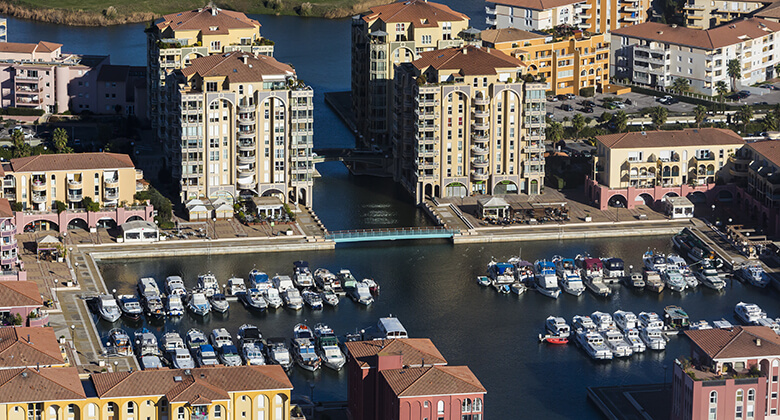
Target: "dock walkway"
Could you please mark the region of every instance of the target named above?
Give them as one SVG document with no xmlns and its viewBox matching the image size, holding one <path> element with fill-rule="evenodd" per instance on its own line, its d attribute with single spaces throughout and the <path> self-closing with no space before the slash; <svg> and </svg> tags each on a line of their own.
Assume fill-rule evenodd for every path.
<svg viewBox="0 0 780 420">
<path fill-rule="evenodd" d="M 671 412 L 671 384 L 646 384 L 637 385 L 602 387 L 588 387 L 587 392 L 588 398 L 602 413 L 608 420 L 669 420 Z"/>
</svg>

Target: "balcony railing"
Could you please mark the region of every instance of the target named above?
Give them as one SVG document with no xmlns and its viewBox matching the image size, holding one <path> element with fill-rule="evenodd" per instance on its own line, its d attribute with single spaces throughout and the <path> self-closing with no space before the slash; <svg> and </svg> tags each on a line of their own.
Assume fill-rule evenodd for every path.
<svg viewBox="0 0 780 420">
<path fill-rule="evenodd" d="M 68 181 L 68 185 L 69 189 L 75 189 L 82 188 L 83 184 L 81 180 L 73 179 L 69 179 Z"/>
<path fill-rule="evenodd" d="M 104 179 L 104 188 L 118 188 L 119 186 L 119 180 L 116 178 L 112 179 Z"/>
<path fill-rule="evenodd" d="M 68 194 L 67 199 L 71 202 L 81 202 L 83 197 L 82 194 L 78 193 L 80 194 Z"/>
</svg>

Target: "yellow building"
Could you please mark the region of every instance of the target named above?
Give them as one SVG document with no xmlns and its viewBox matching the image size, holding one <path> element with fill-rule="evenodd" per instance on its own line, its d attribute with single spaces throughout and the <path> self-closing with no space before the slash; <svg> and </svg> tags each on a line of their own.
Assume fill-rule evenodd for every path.
<svg viewBox="0 0 780 420">
<path fill-rule="evenodd" d="M 580 94 L 581 89 L 591 87 L 598 92 L 609 83 L 609 44 L 605 42 L 603 34 L 585 35 L 578 33 L 562 40 L 556 40 L 549 34 L 530 32 L 514 28 L 484 30 L 481 34 L 483 45 L 500 50 L 521 60 L 527 67 L 527 73 L 546 79 L 554 94 Z"/>
<path fill-rule="evenodd" d="M 284 370 L 278 365 L 260 366 L 212 367 L 183 370 L 169 369 L 92 374 L 82 382 L 76 368 L 11 369 L 3 371 L 4 380 L 0 387 L 0 418 L 7 420 L 50 419 L 63 420 L 134 420 L 138 419 L 159 420 L 169 419 L 196 420 L 212 419 L 217 420 L 288 420 L 290 416 L 290 393 L 293 387 Z"/>
<path fill-rule="evenodd" d="M 393 82 L 395 66 L 418 59 L 422 52 L 462 45 L 464 41 L 459 36 L 469 25 L 469 17 L 444 5 L 424 0 L 410 0 L 372 7 L 369 13 L 352 19 L 352 104 L 358 131 L 365 145 L 375 145 L 383 148 L 390 145 L 393 97 Z"/>
<path fill-rule="evenodd" d="M 165 81 L 167 75 L 173 71 L 188 66 L 194 58 L 234 51 L 241 51 L 254 54 L 273 55 L 273 43 L 260 35 L 260 23 L 240 12 L 223 10 L 213 6 L 203 8 L 165 15 L 162 20 L 147 29 L 147 60 L 148 112 L 155 135 L 162 139 L 170 129 L 168 125 L 169 121 L 162 118 L 166 114 Z"/>
<path fill-rule="evenodd" d="M 7 199 L 12 203 L 20 203 L 24 210 L 49 211 L 55 210 L 54 201 L 60 201 L 67 204 L 68 209 L 83 209 L 83 199 L 87 196 L 102 207 L 117 207 L 134 202 L 134 195 L 141 187 L 140 182 L 143 177 L 142 171 L 136 169 L 129 155 L 110 153 L 75 153 L 71 154 L 50 154 L 11 159 L 9 163 L 3 164 L 0 173 L 3 177 L 2 197 Z"/>
</svg>

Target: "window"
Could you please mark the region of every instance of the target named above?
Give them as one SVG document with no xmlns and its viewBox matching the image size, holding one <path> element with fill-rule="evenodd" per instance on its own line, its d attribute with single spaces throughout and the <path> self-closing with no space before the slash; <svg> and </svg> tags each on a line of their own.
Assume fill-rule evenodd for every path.
<svg viewBox="0 0 780 420">
<path fill-rule="evenodd" d="M 444 401 L 438 401 L 437 406 L 437 414 L 444 414 Z"/>
<path fill-rule="evenodd" d="M 129 402 L 127 406 L 127 410 L 126 410 L 128 415 L 133 415 L 135 412 L 135 405 L 133 402 Z"/>
<path fill-rule="evenodd" d="M 206 91 L 211 92 L 216 92 L 218 87 L 218 83 L 216 82 L 207 82 L 206 85 Z"/>
<path fill-rule="evenodd" d="M 223 417 L 222 416 L 222 407 L 221 405 L 217 405 L 214 409 L 214 417 L 219 418 Z"/>
<path fill-rule="evenodd" d="M 212 41 L 210 46 L 212 51 L 217 51 L 221 50 L 221 42 L 219 41 Z"/>
<path fill-rule="evenodd" d="M 43 403 L 28 403 L 27 416 L 27 420 L 42 420 L 43 407 Z"/>
<path fill-rule="evenodd" d="M 429 405 L 429 401 L 425 401 L 424 403 L 424 407 L 427 408 L 428 408 L 430 404 Z"/>
<path fill-rule="evenodd" d="M 751 402 L 755 401 L 755 389 L 750 388 L 748 392 L 748 401 Z"/>
<path fill-rule="evenodd" d="M 735 418 L 736 419 L 742 419 L 743 417 L 743 409 L 744 391 L 740 389 L 741 390 L 737 390 L 736 395 Z"/>
<path fill-rule="evenodd" d="M 481 398 L 476 398 L 474 401 L 473 407 L 473 411 L 476 412 L 481 412 L 482 410 L 482 402 Z"/>
<path fill-rule="evenodd" d="M 467 398 L 462 401 L 462 413 L 470 413 L 472 410 L 471 400 Z"/>
<path fill-rule="evenodd" d="M 717 404 L 717 391 L 711 391 L 710 394 L 710 404 Z"/>
<path fill-rule="evenodd" d="M 430 35 L 422 35 L 422 44 L 426 45 L 432 43 L 432 36 Z"/>
<path fill-rule="evenodd" d="M 177 411 L 177 416 L 178 420 L 184 420 L 185 418 L 185 408 L 183 407 L 179 407 Z"/>
</svg>

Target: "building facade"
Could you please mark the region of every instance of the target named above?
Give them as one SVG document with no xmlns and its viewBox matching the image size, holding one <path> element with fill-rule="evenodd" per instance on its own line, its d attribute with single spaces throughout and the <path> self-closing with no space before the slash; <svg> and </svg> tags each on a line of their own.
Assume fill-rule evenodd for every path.
<svg viewBox="0 0 780 420">
<path fill-rule="evenodd" d="M 780 337 L 768 327 L 751 326 L 747 327 L 736 326 L 730 329 L 693 330 L 684 332 L 691 340 L 691 360 L 677 360 L 673 369 L 671 420 L 706 419 L 732 419 L 777 420 L 780 416 L 780 402 L 778 395 L 780 384 L 777 378 L 780 373 Z"/>
<path fill-rule="evenodd" d="M 452 10 L 448 6 L 423 0 L 411 0 L 373 7 L 368 14 L 354 17 L 352 21 L 352 108 L 357 126 L 359 138 L 358 144 L 364 146 L 376 146 L 386 150 L 391 146 L 394 96 L 393 80 L 396 66 L 418 59 L 423 52 L 463 45 L 463 40 L 458 36 L 470 25 L 468 16 Z"/>
<path fill-rule="evenodd" d="M 650 22 L 613 31 L 611 44 L 612 76 L 652 87 L 670 88 L 676 78 L 688 79 L 692 90 L 712 96 L 717 95 L 716 84 L 721 81 L 730 87 L 731 81 L 728 72 L 728 61 L 737 60 L 740 64 L 741 74 L 733 88 L 737 90 L 742 86 L 749 86 L 775 77 L 777 73 L 775 67 L 780 61 L 780 57 L 777 53 L 780 43 L 777 33 L 780 29 L 780 23 L 758 18 L 749 18 L 707 30 L 694 29 Z"/>
<path fill-rule="evenodd" d="M 736 200 L 735 204 L 738 209 L 773 234 L 780 232 L 780 140 L 764 140 L 746 143 L 743 148 L 730 157 L 731 164 L 729 171 L 732 181 L 737 185 Z"/>
<path fill-rule="evenodd" d="M 737 152 L 745 144 L 743 139 L 731 130 L 711 128 L 674 131 L 655 131 L 612 134 L 597 137 L 593 176 L 586 183 L 586 191 L 590 200 L 603 210 L 618 203 L 624 207 L 631 208 L 638 204 L 654 206 L 667 195 L 686 196 L 693 194 L 696 201 L 711 200 L 706 194 L 716 194 L 718 179 L 725 181 L 729 179 L 730 156 Z"/>
<path fill-rule="evenodd" d="M 684 5 L 683 10 L 686 26 L 693 29 L 709 29 L 737 20 L 753 16 L 754 14 L 773 2 L 768 0 L 762 1 L 754 1 L 732 2 L 721 0 L 712 0 L 708 1 L 700 0 L 688 0 Z"/>
<path fill-rule="evenodd" d="M 18 253 L 18 244 L 15 236 L 16 232 L 16 227 L 14 223 L 14 213 L 11 208 L 9 200 L 0 197 L 0 271 L 16 271 L 19 262 Z"/>
<path fill-rule="evenodd" d="M 556 40 L 549 34 L 530 32 L 514 28 L 484 30 L 481 35 L 483 46 L 494 48 L 517 58 L 525 64 L 527 73 L 545 79 L 549 84 L 553 94 L 580 94 L 583 88 L 593 88 L 595 92 L 600 92 L 609 82 L 609 46 L 603 34 L 585 35 L 581 33 L 573 35 L 567 39 Z"/>
<path fill-rule="evenodd" d="M 170 152 L 172 175 L 180 182 L 182 203 L 194 198 L 205 197 L 214 200 L 223 198 L 232 203 L 239 194 L 278 197 L 284 201 L 311 206 L 314 168 L 312 152 L 313 140 L 313 90 L 298 79 L 293 68 L 269 56 L 238 51 L 193 59 L 190 66 L 171 75 L 168 80 L 170 104 L 166 107 L 172 128 L 165 144 Z"/>
<path fill-rule="evenodd" d="M 260 23 L 247 17 L 244 13 L 225 10 L 210 6 L 204 8 L 165 15 L 161 21 L 147 29 L 147 56 L 148 116 L 155 134 L 161 141 L 170 136 L 172 122 L 164 117 L 169 115 L 166 81 L 167 76 L 172 72 L 190 65 L 195 58 L 235 51 L 241 51 L 253 54 L 273 55 L 273 43 L 260 35 Z"/>
<path fill-rule="evenodd" d="M 146 91 L 146 68 L 138 66 L 116 65 L 102 65 L 98 74 L 95 86 L 97 104 L 95 112 L 107 114 L 132 115 L 143 118 L 147 116 L 146 108 L 147 104 Z"/>
<path fill-rule="evenodd" d="M 393 140 L 394 176 L 419 203 L 426 197 L 438 197 L 516 193 L 539 194 L 544 179 L 545 93 L 549 88 L 546 83 L 524 82 L 522 78 L 525 67 L 519 60 L 494 49 L 470 46 L 421 53 L 420 59 L 399 66 L 396 74 L 395 135 Z"/>
<path fill-rule="evenodd" d="M 609 42 L 609 34 L 612 30 L 641 23 L 647 21 L 650 4 L 650 0 L 492 0 L 488 0 L 486 8 L 487 17 L 486 22 L 492 29 L 515 28 L 529 31 L 540 30 L 548 30 L 561 25 L 565 25 L 595 33 L 604 34 Z"/>
</svg>

